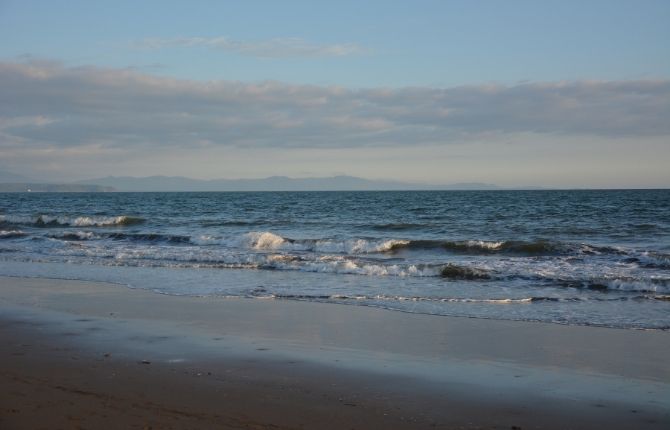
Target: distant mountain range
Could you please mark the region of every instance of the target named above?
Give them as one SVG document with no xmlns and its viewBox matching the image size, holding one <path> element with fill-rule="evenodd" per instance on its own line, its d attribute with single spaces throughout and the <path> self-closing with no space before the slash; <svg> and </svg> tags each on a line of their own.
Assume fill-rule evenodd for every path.
<svg viewBox="0 0 670 430">
<path fill-rule="evenodd" d="M 381 180 L 374 180 L 344 175 L 329 177 L 293 178 L 282 176 L 275 176 L 257 179 L 225 179 L 201 180 L 178 176 L 120 177 L 110 176 L 66 183 L 39 182 L 21 175 L 5 171 L 0 171 L 0 192 L 23 192 L 27 191 L 40 192 L 105 192 L 116 191 L 125 192 L 152 191 L 158 192 L 181 191 L 343 191 L 384 190 L 490 190 L 503 189 L 495 185 L 475 182 L 446 185 L 437 185 Z"/>
<path fill-rule="evenodd" d="M 81 181 L 77 183 L 95 184 L 114 188 L 118 191 L 345 191 L 368 190 L 412 190 L 435 189 L 500 189 L 495 185 L 476 183 L 455 184 L 448 186 L 440 186 L 392 181 L 372 180 L 350 176 L 319 177 L 311 178 L 292 178 L 284 176 L 275 176 L 259 179 L 228 179 L 200 180 L 183 177 L 165 176 L 137 177 L 115 177 L 112 176 Z"/>
<path fill-rule="evenodd" d="M 33 182 L 32 180 L 24 176 L 10 172 L 0 170 L 0 183 L 18 183 Z"/>
<path fill-rule="evenodd" d="M 0 192 L 105 192 L 116 191 L 113 188 L 100 185 L 92 184 L 86 180 L 85 183 L 62 183 L 40 182 L 22 175 L 0 170 Z"/>
<path fill-rule="evenodd" d="M 116 191 L 114 188 L 97 185 L 79 184 L 35 183 L 26 183 L 22 182 L 12 183 L 0 183 L 0 192 L 80 192 L 107 192 Z"/>
</svg>

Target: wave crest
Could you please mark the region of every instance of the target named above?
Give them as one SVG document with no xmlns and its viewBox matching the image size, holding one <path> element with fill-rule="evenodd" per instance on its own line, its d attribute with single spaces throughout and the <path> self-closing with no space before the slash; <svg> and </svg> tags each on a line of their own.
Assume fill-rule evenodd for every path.
<svg viewBox="0 0 670 430">
<path fill-rule="evenodd" d="M 412 240 L 408 241 L 400 241 L 387 251 L 416 250 L 436 250 L 441 249 L 451 253 L 479 255 L 498 254 L 526 255 L 531 256 L 553 255 L 568 252 L 569 248 L 566 244 L 557 243 L 541 240 L 528 242 L 524 241 L 491 241 L 475 240 L 453 241 L 427 240 Z"/>
<path fill-rule="evenodd" d="M 25 232 L 18 230 L 0 230 L 0 239 L 12 239 L 21 237 L 25 237 L 27 235 Z"/>
<path fill-rule="evenodd" d="M 220 237 L 208 235 L 202 235 L 191 239 L 192 243 L 198 245 L 221 245 L 226 247 L 262 250 L 305 251 L 311 252 L 343 254 L 359 254 L 388 252 L 397 246 L 403 245 L 409 242 L 405 240 L 385 239 L 347 239 L 343 240 L 331 239 L 294 239 L 286 237 L 267 231 L 250 232 L 234 237 Z"/>
<path fill-rule="evenodd" d="M 100 237 L 91 232 L 81 231 L 75 232 L 70 232 L 59 234 L 53 234 L 47 236 L 50 238 L 63 240 L 80 241 L 99 239 Z"/>
<path fill-rule="evenodd" d="M 467 280 L 479 280 L 490 279 L 491 277 L 487 272 L 481 269 L 461 266 L 449 263 L 443 266 L 440 271 L 440 275 L 444 278 L 452 279 Z"/>
<path fill-rule="evenodd" d="M 122 215 L 118 216 L 60 216 L 40 215 L 35 217 L 27 216 L 0 215 L 0 223 L 14 225 L 25 225 L 37 227 L 92 227 L 115 226 L 124 226 L 142 223 L 146 220 L 142 218 Z"/>
<path fill-rule="evenodd" d="M 523 256 L 550 256 L 575 254 L 592 255 L 613 254 L 617 255 L 626 254 L 622 250 L 612 247 L 565 243 L 541 239 L 533 241 L 510 240 L 496 241 L 474 240 L 451 241 L 433 240 L 411 240 L 399 241 L 387 250 L 394 252 L 405 250 L 444 250 L 450 253 L 470 255 L 492 255 L 499 254 Z"/>
</svg>

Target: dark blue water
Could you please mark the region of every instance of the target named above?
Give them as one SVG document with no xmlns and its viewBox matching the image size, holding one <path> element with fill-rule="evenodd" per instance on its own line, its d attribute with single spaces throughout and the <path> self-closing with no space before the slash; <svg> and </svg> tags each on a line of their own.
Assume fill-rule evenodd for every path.
<svg viewBox="0 0 670 430">
<path fill-rule="evenodd" d="M 60 194 L 0 194 L 0 275 L 47 276 L 112 281 L 169 294 L 218 295 L 320 301 L 380 307 L 418 313 L 543 321 L 636 328 L 670 328 L 670 190 L 631 190 L 627 191 L 464 191 L 430 192 L 159 193 Z"/>
</svg>

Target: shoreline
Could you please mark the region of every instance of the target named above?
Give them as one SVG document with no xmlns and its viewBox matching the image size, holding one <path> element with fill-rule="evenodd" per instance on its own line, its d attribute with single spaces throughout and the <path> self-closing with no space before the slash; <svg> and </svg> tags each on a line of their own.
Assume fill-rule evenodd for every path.
<svg viewBox="0 0 670 430">
<path fill-rule="evenodd" d="M 71 277 L 48 277 L 39 275 L 33 276 L 0 274 L 0 278 L 49 280 L 57 282 L 78 282 L 111 285 L 131 290 L 146 291 L 152 294 L 199 299 L 230 300 L 248 300 L 314 303 L 321 305 L 350 306 L 359 306 L 364 308 L 401 313 L 411 315 L 418 315 L 430 317 L 437 317 L 494 321 L 506 321 L 515 323 L 542 324 L 576 327 L 586 327 L 602 329 L 670 332 L 670 328 L 639 327 L 635 326 L 613 326 L 604 324 L 554 321 L 546 321 L 537 319 L 505 318 L 487 317 L 468 315 L 428 313 L 418 312 L 389 307 L 365 304 L 355 304 L 298 298 L 274 297 L 260 297 L 237 295 L 199 295 L 177 294 L 138 287 L 129 283 Z M 43 264 L 60 264 L 58 263 L 39 263 Z"/>
<path fill-rule="evenodd" d="M 410 314 L 374 308 L 308 302 L 171 296 L 114 284 L 54 279 L 0 277 L 0 352 L 3 384 L 10 388 L 1 396 L 0 423 L 8 428 L 48 428 L 47 423 L 76 424 L 83 428 L 108 428 L 94 417 L 108 416 L 130 428 L 272 428 L 594 428 L 663 428 L 670 423 L 670 368 L 663 358 L 670 355 L 670 333 L 666 332 Z M 177 391 L 190 394 L 178 401 L 167 394 Z M 65 407 L 69 412 L 47 407 L 51 402 Z M 147 406 L 125 408 L 129 403 Z"/>
</svg>

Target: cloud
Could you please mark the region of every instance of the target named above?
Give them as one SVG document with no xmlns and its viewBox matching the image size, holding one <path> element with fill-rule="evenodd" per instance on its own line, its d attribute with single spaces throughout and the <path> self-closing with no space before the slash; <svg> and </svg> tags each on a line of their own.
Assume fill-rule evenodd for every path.
<svg viewBox="0 0 670 430">
<path fill-rule="evenodd" d="M 161 149 L 197 147 L 288 148 L 324 148 L 438 145 L 478 141 L 518 134 L 605 138 L 670 136 L 670 80 L 617 81 L 585 81 L 525 84 L 513 86 L 489 85 L 448 88 L 391 88 L 354 90 L 345 88 L 286 84 L 272 81 L 251 83 L 224 80 L 204 82 L 159 77 L 133 70 L 92 67 L 65 67 L 57 62 L 32 61 L 24 63 L 0 63 L 0 151 L 12 148 L 102 148 L 118 150 L 144 148 Z"/>
<path fill-rule="evenodd" d="M 275 38 L 267 40 L 253 41 L 241 41 L 223 37 L 208 38 L 200 37 L 190 37 L 186 38 L 173 38 L 169 39 L 153 38 L 148 38 L 136 43 L 136 47 L 147 49 L 158 49 L 176 47 L 203 47 L 238 53 L 238 54 L 264 58 L 326 57 L 338 57 L 364 53 L 368 51 L 357 44 L 351 43 L 324 45 L 313 44 L 300 38 Z"/>
<path fill-rule="evenodd" d="M 54 122 L 52 119 L 41 116 L 29 116 L 25 117 L 12 117 L 4 118 L 0 117 L 0 130 L 19 127 L 29 126 L 33 126 L 40 127 Z"/>
</svg>

